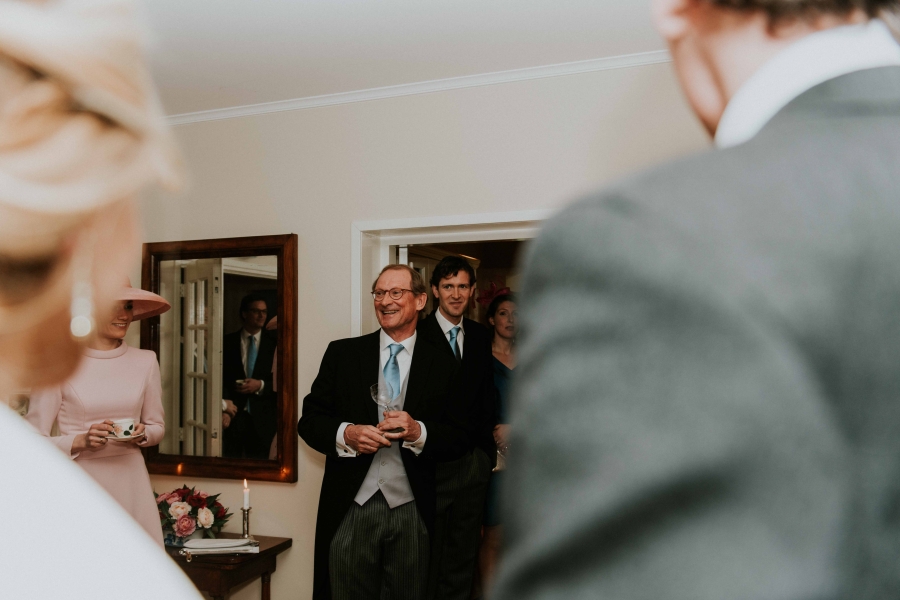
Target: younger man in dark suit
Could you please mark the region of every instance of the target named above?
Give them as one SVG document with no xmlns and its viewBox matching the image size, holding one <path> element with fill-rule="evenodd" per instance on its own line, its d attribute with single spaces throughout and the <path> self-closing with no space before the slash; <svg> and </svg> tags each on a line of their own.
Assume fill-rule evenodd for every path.
<svg viewBox="0 0 900 600">
<path fill-rule="evenodd" d="M 469 306 L 476 280 L 474 270 L 467 261 L 459 257 L 444 257 L 435 267 L 431 279 L 431 290 L 437 306 L 430 316 L 419 323 L 418 329 L 423 338 L 432 341 L 442 352 L 458 361 L 461 366 L 461 400 L 469 439 L 466 455 L 458 460 L 437 464 L 437 514 L 435 540 L 429 576 L 429 598 L 436 600 L 469 600 L 479 544 L 485 496 L 492 468 L 496 460 L 496 449 L 492 434 L 496 421 L 496 391 L 494 387 L 490 334 L 484 326 L 464 316 Z"/>
<path fill-rule="evenodd" d="M 315 532 L 314 600 L 421 600 L 425 597 L 429 553 L 435 510 L 434 461 L 458 458 L 466 449 L 466 433 L 458 421 L 463 409 L 454 401 L 458 367 L 456 361 L 416 332 L 416 323 L 427 298 L 425 285 L 418 273 L 404 265 L 388 265 L 373 284 L 374 307 L 381 329 L 365 336 L 329 343 L 310 393 L 304 400 L 298 433 L 309 446 L 327 456 Z M 396 394 L 391 410 L 382 414 L 370 394 L 371 385 L 388 382 Z"/>
<path fill-rule="evenodd" d="M 223 336 L 223 380 L 222 387 L 225 406 L 223 417 L 223 457 L 268 458 L 268 450 L 276 428 L 276 395 L 273 390 L 272 367 L 277 343 L 275 336 L 263 329 L 267 319 L 268 311 L 265 298 L 251 293 L 241 300 L 240 313 L 243 324 L 240 330 Z"/>
</svg>

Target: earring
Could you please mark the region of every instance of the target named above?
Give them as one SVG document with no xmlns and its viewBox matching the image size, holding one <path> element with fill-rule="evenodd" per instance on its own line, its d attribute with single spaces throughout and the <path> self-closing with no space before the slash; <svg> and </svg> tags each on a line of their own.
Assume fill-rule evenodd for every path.
<svg viewBox="0 0 900 600">
<path fill-rule="evenodd" d="M 75 261 L 74 278 L 70 311 L 71 318 L 70 325 L 70 331 L 73 337 L 80 340 L 85 338 L 94 330 L 93 309 L 93 301 L 92 296 L 90 246 L 78 253 Z"/>
</svg>

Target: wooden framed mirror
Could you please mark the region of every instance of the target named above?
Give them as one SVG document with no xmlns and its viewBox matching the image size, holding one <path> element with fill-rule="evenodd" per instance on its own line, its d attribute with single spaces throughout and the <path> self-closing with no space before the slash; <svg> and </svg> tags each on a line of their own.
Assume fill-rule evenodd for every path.
<svg viewBox="0 0 900 600">
<path fill-rule="evenodd" d="M 162 315 L 141 321 L 141 348 L 155 351 L 160 363 L 163 403 L 166 410 L 166 434 L 159 446 L 143 450 L 151 474 L 290 482 L 297 482 L 297 234 L 153 243 L 143 245 L 142 287 L 166 298 L 173 308 Z"/>
</svg>

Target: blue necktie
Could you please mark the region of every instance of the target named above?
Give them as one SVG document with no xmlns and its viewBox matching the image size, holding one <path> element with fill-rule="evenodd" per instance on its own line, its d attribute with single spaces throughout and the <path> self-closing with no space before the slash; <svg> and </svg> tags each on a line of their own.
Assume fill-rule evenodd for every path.
<svg viewBox="0 0 900 600">
<path fill-rule="evenodd" d="M 458 362 L 461 358 L 459 346 L 457 342 L 457 339 L 460 328 L 458 325 L 450 330 L 450 337 L 449 342 L 453 351 L 455 357 Z"/>
<path fill-rule="evenodd" d="M 258 350 L 256 346 L 256 341 L 254 336 L 250 336 L 248 339 L 246 378 L 252 378 L 258 354 Z"/>
<path fill-rule="evenodd" d="M 389 347 L 391 354 L 383 369 L 383 374 L 385 382 L 391 386 L 395 398 L 399 396 L 401 386 L 399 365 L 397 359 L 397 354 L 405 347 L 400 344 L 391 344 Z"/>
</svg>

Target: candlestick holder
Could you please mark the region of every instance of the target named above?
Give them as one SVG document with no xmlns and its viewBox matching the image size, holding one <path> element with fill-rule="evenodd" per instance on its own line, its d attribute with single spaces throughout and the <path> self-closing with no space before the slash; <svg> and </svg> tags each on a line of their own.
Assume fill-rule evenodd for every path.
<svg viewBox="0 0 900 600">
<path fill-rule="evenodd" d="M 243 514 L 242 525 L 242 538 L 247 539 L 251 538 L 250 529 L 250 525 L 249 514 L 252 507 L 248 508 L 242 508 L 241 510 Z"/>
</svg>

